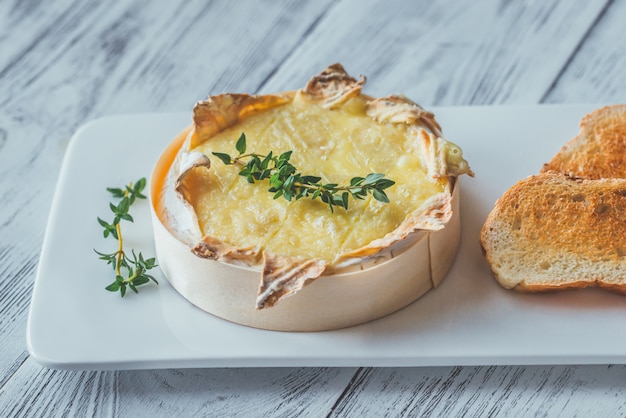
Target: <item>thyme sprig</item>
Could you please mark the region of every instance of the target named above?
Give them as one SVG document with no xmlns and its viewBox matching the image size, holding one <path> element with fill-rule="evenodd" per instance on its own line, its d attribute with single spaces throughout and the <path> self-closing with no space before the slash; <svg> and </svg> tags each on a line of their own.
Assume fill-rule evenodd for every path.
<svg viewBox="0 0 626 418">
<path fill-rule="evenodd" d="M 356 200 L 363 200 L 370 193 L 374 199 L 384 203 L 389 203 L 389 199 L 384 190 L 395 184 L 393 180 L 385 178 L 384 174 L 371 173 L 364 177 L 353 177 L 348 186 L 341 186 L 335 183 L 321 183 L 322 177 L 302 174 L 289 161 L 293 151 L 287 151 L 277 156 L 271 151 L 266 155 L 254 153 L 246 153 L 246 135 L 242 133 L 235 146 L 239 154 L 233 158 L 229 154 L 217 152 L 211 152 L 226 165 L 236 165 L 240 167 L 239 175 L 245 177 L 250 184 L 267 179 L 270 185 L 269 192 L 273 193 L 274 200 L 282 197 L 288 201 L 300 199 L 306 197 L 314 200 L 318 198 L 323 202 L 327 204 L 333 213 L 335 206 L 341 207 L 347 210 L 350 196 Z"/>
<path fill-rule="evenodd" d="M 157 280 L 146 272 L 157 266 L 155 258 L 145 259 L 140 251 L 137 255 L 132 249 L 130 255 L 124 251 L 121 227 L 121 221 L 133 222 L 133 218 L 129 212 L 131 205 L 138 199 L 146 199 L 142 192 L 146 185 L 146 178 L 141 178 L 135 184 L 131 183 L 123 188 L 107 188 L 113 197 L 121 199 L 117 204 L 109 203 L 110 209 L 114 216 L 111 223 L 97 217 L 98 222 L 103 228 L 103 234 L 104 238 L 111 236 L 118 241 L 118 249 L 111 253 L 103 253 L 93 249 L 99 255 L 99 259 L 104 260 L 113 267 L 116 276 L 115 281 L 104 289 L 113 292 L 119 292 L 123 298 L 126 293 L 127 287 L 138 294 L 137 287 L 152 281 L 157 284 Z"/>
</svg>

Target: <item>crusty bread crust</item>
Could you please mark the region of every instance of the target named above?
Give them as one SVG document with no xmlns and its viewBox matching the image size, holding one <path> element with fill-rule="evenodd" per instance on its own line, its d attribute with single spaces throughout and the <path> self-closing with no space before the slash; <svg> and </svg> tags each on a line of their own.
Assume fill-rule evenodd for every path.
<svg viewBox="0 0 626 418">
<path fill-rule="evenodd" d="M 580 125 L 581 129 L 580 133 L 566 144 L 553 158 L 549 163 L 545 164 L 542 171 L 558 171 L 572 176 L 592 179 L 611 178 L 626 178 L 626 104 L 606 106 L 590 113 L 583 118 Z"/>
<path fill-rule="evenodd" d="M 522 180 L 509 189 L 497 202 L 481 230 L 480 241 L 485 256 L 498 282 L 505 288 L 533 292 L 597 286 L 626 294 L 626 179 L 587 180 L 549 171 Z"/>
<path fill-rule="evenodd" d="M 588 114 L 582 120 L 580 133 L 566 144 L 543 168 L 540 174 L 518 182 L 499 199 L 482 228 L 480 238 L 481 247 L 497 281 L 505 288 L 526 292 L 541 292 L 595 286 L 626 295 L 626 104 L 603 107 Z"/>
</svg>

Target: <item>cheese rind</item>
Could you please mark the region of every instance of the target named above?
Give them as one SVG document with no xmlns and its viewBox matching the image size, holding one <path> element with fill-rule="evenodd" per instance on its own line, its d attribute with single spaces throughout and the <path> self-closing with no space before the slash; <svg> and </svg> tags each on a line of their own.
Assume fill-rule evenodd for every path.
<svg viewBox="0 0 626 418">
<path fill-rule="evenodd" d="M 457 177 L 462 174 L 473 175 L 459 148 L 445 140 L 433 115 L 401 95 L 376 99 L 360 94 L 364 79 L 357 81 L 346 74 L 341 65 L 334 65 L 312 79 L 304 90 L 268 96 L 220 95 L 198 103 L 194 110 L 194 125 L 175 140 L 156 165 L 151 185 L 156 249 L 161 267 L 174 287 L 192 303 L 218 316 L 239 323 L 262 328 L 288 330 L 320 330 L 348 326 L 374 319 L 402 308 L 439 283 L 453 262 L 459 237 Z M 348 184 L 351 177 L 380 172 L 397 183 L 386 190 L 391 203 L 381 203 L 370 197 L 362 201 L 350 200 L 349 210 L 336 207 L 333 214 L 325 203 L 304 198 L 296 201 L 274 200 L 265 183 L 249 184 L 238 173 L 238 169 L 213 157 L 212 151 L 236 156 L 235 143 L 243 130 L 248 138 L 247 151 L 259 154 L 292 152 L 291 161 L 303 175 L 320 175 L 324 182 Z"/>
<path fill-rule="evenodd" d="M 153 175 L 151 183 L 151 207 L 156 255 L 161 269 L 174 289 L 190 302 L 205 311 L 220 318 L 239 324 L 257 328 L 280 331 L 324 331 L 352 326 L 383 317 L 405 307 L 438 285 L 453 263 L 460 237 L 459 188 L 455 186 L 452 198 L 452 204 L 455 211 L 444 229 L 437 231 L 420 231 L 411 236 L 404 251 L 381 260 L 375 265 L 367 269 L 335 274 L 325 274 L 300 290 L 295 296 L 284 299 L 270 309 L 255 310 L 255 301 L 261 273 L 259 269 L 200 258 L 189 251 L 189 247 L 173 234 L 168 224 L 164 222 L 162 209 L 158 203 L 162 181 L 162 167 L 168 163 L 161 158 Z M 181 325 L 173 323 L 173 327 Z"/>
</svg>

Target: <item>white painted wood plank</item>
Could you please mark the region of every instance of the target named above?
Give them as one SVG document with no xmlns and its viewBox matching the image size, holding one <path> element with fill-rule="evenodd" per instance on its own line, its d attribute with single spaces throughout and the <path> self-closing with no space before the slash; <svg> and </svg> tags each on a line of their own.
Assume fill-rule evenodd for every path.
<svg viewBox="0 0 626 418">
<path fill-rule="evenodd" d="M 327 415 L 354 373 L 354 369 L 340 368 L 197 369 L 128 371 L 118 372 L 72 372 L 43 369 L 29 359 L 12 378 L 11 383 L 0 389 L 0 416 L 69 416 L 156 417 L 219 416 L 240 417 L 263 416 L 292 416 L 315 417 Z"/>
<path fill-rule="evenodd" d="M 505 103 L 538 102 L 548 89 L 602 7 L 604 2 L 499 2 L 488 0 L 462 5 L 458 2 L 378 3 L 345 0 L 328 5 L 312 2 L 244 2 L 239 7 L 230 2 L 209 2 L 204 9 L 198 2 L 18 2 L 0 2 L 0 185 L 0 356 L 0 416 L 182 416 L 205 415 L 344 416 L 421 413 L 436 416 L 508 414 L 520 416 L 527 410 L 541 415 L 590 416 L 599 412 L 615 416 L 626 415 L 620 395 L 625 388 L 624 366 L 361 369 L 353 380 L 354 369 L 238 369 L 76 373 L 45 370 L 26 358 L 24 350 L 25 315 L 53 186 L 67 139 L 82 121 L 109 113 L 188 109 L 190 103 L 210 92 L 293 89 L 302 86 L 308 77 L 333 61 L 343 61 L 350 71 L 371 76 L 366 90 L 375 94 L 402 92 L 425 104 Z M 610 10 L 620 15 L 611 19 L 603 17 L 591 37 L 600 36 L 595 43 L 585 43 L 573 62 L 584 52 L 593 58 L 614 54 L 603 66 L 616 62 L 623 69 L 618 47 L 604 46 L 603 39 L 621 35 L 617 22 L 625 16 L 622 3 L 615 3 Z M 566 70 L 548 99 L 562 101 L 575 99 L 578 81 L 597 87 L 601 73 L 588 66 L 575 75 Z M 30 7 L 29 12 L 18 14 L 36 31 L 16 37 L 17 22 L 9 10 Z M 615 94 L 606 84 L 599 99 Z M 308 39 L 292 53 L 302 35 Z M 47 37 L 37 36 L 48 27 Z M 618 80 L 618 71 L 609 77 Z"/>
<path fill-rule="evenodd" d="M 67 0 L 52 7 L 41 7 L 32 1 L 1 1 L 0 6 L 0 52 L 0 75 L 4 69 L 3 66 L 17 59 L 29 51 L 30 47 L 35 44 L 42 38 L 47 36 L 56 29 L 50 23 L 57 21 L 62 16 L 79 5 Z"/>
<path fill-rule="evenodd" d="M 551 103 L 594 103 L 601 104 L 626 103 L 626 85 L 624 81 L 626 73 L 626 32 L 623 19 L 626 15 L 626 1 L 612 1 L 578 50 L 565 70 L 545 97 L 545 101 Z"/>
<path fill-rule="evenodd" d="M 100 416 L 133 417 L 137 415 L 159 417 L 184 416 L 311 416 L 345 417 L 350 416 L 509 416 L 514 417 L 537 416 L 625 416 L 626 405 L 621 396 L 626 375 L 626 366 L 480 367 L 400 368 L 360 369 L 343 395 L 339 397 L 354 373 L 354 369 L 336 368 L 211 369 L 157 370 L 114 372 L 60 372 L 43 369 L 29 360 L 16 375 L 13 384 L 0 389 L 0 416 Z"/>
<path fill-rule="evenodd" d="M 423 105 L 444 105 L 532 103 L 539 102 L 605 5 L 602 1 L 546 1 L 506 2 L 491 0 L 476 2 L 389 1 L 361 0 L 345 0 L 335 5 L 306 40 L 263 87 L 264 92 L 300 87 L 312 75 L 334 62 L 342 62 L 350 73 L 367 75 L 370 79 L 365 89 L 368 93 L 378 96 L 401 92 Z"/>
<path fill-rule="evenodd" d="M 621 399 L 626 377 L 626 366 L 618 366 L 498 367 L 476 367 L 365 369 L 361 370 L 354 381 L 358 386 L 339 401 L 330 416 L 435 416 L 440 417 L 463 416 L 475 417 L 490 416 L 525 417 L 529 416 L 606 417 L 624 416 L 626 412 L 626 401 Z"/>
<path fill-rule="evenodd" d="M 15 113 L 17 105 L 30 114 L 38 115 L 37 121 L 54 114 L 58 122 L 76 124 L 105 114 L 154 111 L 186 110 L 198 99 L 225 91 L 254 91 L 282 60 L 325 7 L 323 2 L 307 2 L 287 3 L 271 2 L 267 4 L 253 2 L 237 5 L 230 2 L 210 2 L 204 6 L 197 2 L 119 2 L 98 2 L 74 9 L 50 25 L 57 29 L 28 47 L 28 53 L 17 54 L 18 58 L 0 66 L 3 75 L 0 86 L 5 93 L 0 99 L 0 107 Z M 296 12 L 300 20 L 291 17 Z"/>
<path fill-rule="evenodd" d="M 114 373 L 108 372 L 91 372 L 87 373 L 65 372 L 59 372 L 42 368 L 30 360 L 17 372 L 15 381 L 10 385 L 6 385 L 0 389 L 0 415 L 4 417 L 76 417 L 99 416 L 114 417 L 117 398 Z M 139 408 L 136 413 L 141 414 Z"/>
<path fill-rule="evenodd" d="M 33 278 L 35 273 L 54 188 L 54 183 L 64 151 L 54 141 L 46 142 L 47 130 L 35 124 L 25 124 L 0 112 L 0 137 L 4 131 L 6 140 L 0 144 L 0 213 L 0 354 L 0 388 L 5 383 L 26 358 L 26 319 L 30 302 Z"/>
</svg>

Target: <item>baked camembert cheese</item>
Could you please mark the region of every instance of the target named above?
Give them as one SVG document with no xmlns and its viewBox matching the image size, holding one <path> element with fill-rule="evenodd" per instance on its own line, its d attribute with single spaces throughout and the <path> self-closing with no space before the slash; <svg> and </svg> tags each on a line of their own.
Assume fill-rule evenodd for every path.
<svg viewBox="0 0 626 418">
<path fill-rule="evenodd" d="M 232 94 L 217 95 L 195 105 L 192 126 L 183 132 L 161 157 L 153 175 L 152 191 L 157 255 L 165 274 L 179 292 L 201 308 L 235 322 L 271 329 L 312 330 L 335 328 L 369 320 L 399 309 L 439 283 L 452 261 L 458 241 L 458 175 L 473 175 L 458 146 L 444 139 L 434 115 L 401 95 L 375 99 L 360 93 L 366 79 L 355 80 L 337 63 L 311 79 L 303 90 L 263 96 Z M 387 189 L 388 204 L 368 196 L 362 200 L 351 200 L 348 208 L 331 209 L 319 199 L 277 200 L 262 181 L 250 185 L 235 166 L 225 164 L 212 153 L 232 153 L 241 134 L 245 134 L 248 149 L 260 154 L 292 152 L 290 161 L 302 173 L 321 177 L 323 183 L 349 184 L 351 177 L 380 172 L 396 183 Z M 358 307 L 368 300 L 353 300 L 354 308 L 342 307 L 327 319 L 303 319 L 339 296 L 347 298 L 346 304 L 363 284 L 358 277 L 390 274 L 380 267 L 390 263 L 394 277 L 379 277 L 373 280 L 392 289 L 370 289 L 372 299 L 376 299 L 376 293 L 387 294 L 386 306 Z M 228 275 L 256 277 L 255 301 L 251 303 L 249 283 L 238 288 L 231 281 L 222 287 L 215 284 Z M 325 291 L 336 294 L 323 296 L 322 284 L 319 296 L 307 297 L 306 290 L 322 279 L 338 279 Z M 428 282 L 428 286 L 402 294 L 411 280 Z M 392 265 L 421 245 L 423 256 L 409 255 L 401 265 Z M 452 230 L 433 241 L 430 235 L 451 225 Z M 186 247 L 188 263 L 180 262 Z M 336 319 L 344 310 L 347 317 Z"/>
</svg>

